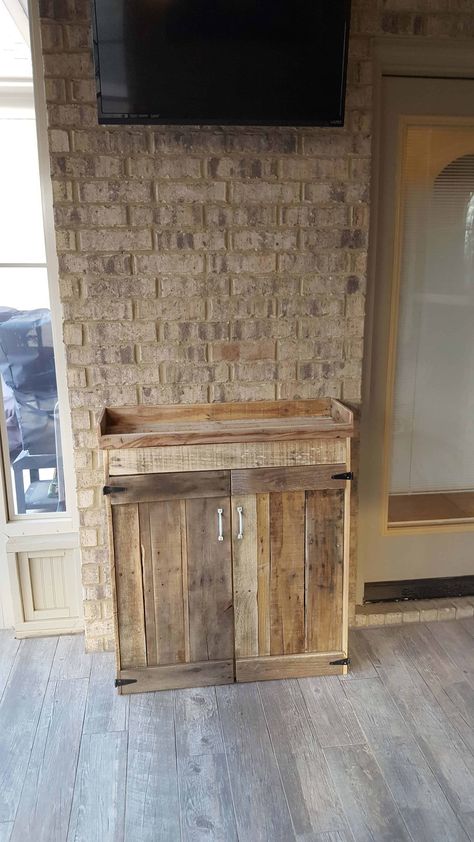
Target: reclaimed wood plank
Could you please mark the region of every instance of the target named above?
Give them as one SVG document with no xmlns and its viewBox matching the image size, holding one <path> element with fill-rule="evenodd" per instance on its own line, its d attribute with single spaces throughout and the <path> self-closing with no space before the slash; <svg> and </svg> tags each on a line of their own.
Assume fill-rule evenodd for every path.
<svg viewBox="0 0 474 842">
<path fill-rule="evenodd" d="M 357 842 L 413 842 L 373 755 L 367 745 L 354 745 L 341 747 L 333 746 L 324 750 L 332 776 L 350 822 L 351 830 Z"/>
<path fill-rule="evenodd" d="M 307 491 L 306 496 L 305 535 L 306 539 L 306 590 L 305 613 L 305 651 L 317 652 L 332 651 L 343 649 L 342 635 L 344 570 L 344 492 L 325 489 L 320 491 Z"/>
<path fill-rule="evenodd" d="M 232 499 L 232 560 L 233 582 L 235 655 L 242 658 L 255 656 L 259 654 L 258 638 L 258 603 L 257 520 L 256 495 L 234 495 Z M 239 508 L 243 526 L 243 533 L 239 539 Z"/>
<path fill-rule="evenodd" d="M 233 605 L 231 559 L 231 535 L 230 502 L 228 498 L 186 500 L 186 515 L 188 590 L 190 648 L 190 661 L 195 662 L 229 659 L 233 658 L 234 650 Z M 218 508 L 223 510 L 223 541 L 218 540 Z"/>
<path fill-rule="evenodd" d="M 225 755 L 221 753 L 179 758 L 178 765 L 182 838 L 183 842 L 234 842 L 238 842 L 237 833 Z"/>
<path fill-rule="evenodd" d="M 124 815 L 127 751 L 127 733 L 121 732 L 83 735 L 78 765 L 76 783 L 67 842 L 124 842 Z"/>
<path fill-rule="evenodd" d="M 184 626 L 182 534 L 186 524 L 181 520 L 181 504 L 179 500 L 172 500 L 148 504 L 151 558 L 145 549 L 144 568 L 150 566 L 147 576 L 152 582 L 151 607 L 148 603 L 148 596 L 145 591 L 145 617 L 154 612 L 154 618 L 150 630 L 146 629 L 148 665 L 181 663 L 185 661 L 185 631 Z M 148 649 L 148 643 L 154 633 L 156 638 L 153 648 Z M 151 655 L 155 653 L 156 661 Z"/>
<path fill-rule="evenodd" d="M 346 481 L 331 479 L 334 474 L 346 471 L 348 466 L 344 463 L 329 465 L 294 467 L 278 467 L 258 468 L 232 471 L 231 478 L 232 495 L 241 495 L 289 491 L 325 489 L 329 487 L 333 489 L 344 489 Z"/>
<path fill-rule="evenodd" d="M 176 744 L 178 757 L 189 757 L 211 753 L 220 755 L 224 750 L 215 689 L 214 687 L 195 689 L 184 689 L 176 694 L 175 709 Z"/>
<path fill-rule="evenodd" d="M 347 824 L 341 804 L 335 790 L 323 752 L 316 739 L 310 722 L 300 688 L 296 681 L 264 682 L 258 687 L 265 714 L 267 725 L 271 738 L 297 839 L 312 838 L 316 832 L 346 830 Z"/>
<path fill-rule="evenodd" d="M 52 680 L 48 686 L 17 812 L 11 842 L 21 842 L 32 839 L 42 842 L 64 842 L 67 837 L 76 776 L 76 771 L 88 685 L 88 678 Z"/>
<path fill-rule="evenodd" d="M 129 679 L 137 682 L 121 687 L 122 694 L 134 694 L 155 691 L 183 688 L 202 687 L 234 682 L 234 662 L 232 658 L 228 660 L 195 662 L 187 664 L 167 665 L 137 669 L 120 670 L 120 678 Z"/>
<path fill-rule="evenodd" d="M 260 656 L 256 658 L 237 659 L 235 663 L 236 675 L 236 680 L 241 682 L 258 681 L 311 676 L 321 676 L 325 675 L 336 676 L 343 674 L 345 667 L 338 665 L 332 665 L 331 661 L 341 659 L 344 653 L 338 653 L 312 654 L 305 653 L 294 655 L 272 656 Z"/>
<path fill-rule="evenodd" d="M 257 599 L 258 621 L 258 655 L 270 655 L 270 525 L 270 501 L 269 494 L 256 494 L 257 535 Z"/>
<path fill-rule="evenodd" d="M 120 664 L 122 668 L 146 666 L 146 647 L 141 552 L 138 505 L 130 504 L 113 508 L 113 531 L 115 566 L 115 575 L 119 624 L 119 638 Z"/>
<path fill-rule="evenodd" d="M 151 508 L 150 503 L 142 502 L 138 506 L 140 545 L 143 589 L 143 604 L 145 635 L 146 657 L 146 665 L 156 665 L 158 661 L 158 649 L 155 604 L 155 587 L 153 563 L 153 552 L 151 530 Z"/>
<path fill-rule="evenodd" d="M 133 696 L 130 701 L 128 758 L 127 767 L 125 830 L 125 842 L 177 842 L 180 838 L 180 822 L 174 718 L 174 692 L 143 694 Z"/>
<path fill-rule="evenodd" d="M 219 712 L 222 725 L 239 839 L 243 842 L 291 842 L 295 836 L 282 786 L 277 764 L 268 732 L 262 707 L 256 686 L 247 684 L 216 688 Z"/>
<path fill-rule="evenodd" d="M 350 682 L 345 685 L 345 689 L 368 741 L 369 746 L 381 770 L 386 783 L 412 837 L 418 842 L 430 842 L 437 838 L 452 842 L 467 842 L 468 838 L 408 727 L 387 690 L 378 679 L 369 679 L 364 681 Z"/>
<path fill-rule="evenodd" d="M 132 503 L 150 503 L 162 501 L 207 497 L 220 497 L 230 494 L 230 476 L 228 471 L 196 471 L 161 474 L 148 474 L 132 476 L 124 480 L 110 480 L 109 485 L 111 489 L 115 487 L 122 490 L 108 493 L 110 501 L 114 506 Z"/>
<path fill-rule="evenodd" d="M 334 746 L 342 747 L 366 743 L 366 739 L 355 713 L 339 681 L 336 677 L 321 676 L 323 677 L 299 679 L 299 683 L 313 727 L 319 742 L 323 748 Z"/>
<path fill-rule="evenodd" d="M 57 638 L 40 638 L 22 640 L 0 704 L 0 822 L 10 822 L 15 818 L 34 740 L 57 644 Z"/>
<path fill-rule="evenodd" d="M 270 608 L 271 628 L 271 655 L 295 654 L 304 652 L 304 553 L 305 491 L 270 493 L 270 543 L 271 565 L 271 604 Z"/>
<path fill-rule="evenodd" d="M 109 450 L 109 475 L 114 476 L 185 471 L 227 470 L 241 468 L 268 467 L 286 465 L 291 466 L 345 463 L 347 451 L 346 440 L 329 440 L 316 439 L 307 441 L 247 443 L 241 448 L 236 448 L 234 444 L 216 444 L 189 446 L 152 447 L 129 450 Z"/>
<path fill-rule="evenodd" d="M 243 402 L 220 402 L 199 404 L 171 404 L 155 406 L 141 406 L 105 407 L 101 429 L 108 433 L 117 429 L 124 430 L 128 427 L 132 430 L 141 425 L 147 426 L 155 422 L 187 420 L 198 421 L 243 419 L 248 418 L 269 418 L 317 416 L 334 416 L 337 421 L 339 412 L 343 411 L 342 420 L 350 420 L 353 413 L 341 403 L 326 398 L 300 400 L 262 400 Z"/>
</svg>

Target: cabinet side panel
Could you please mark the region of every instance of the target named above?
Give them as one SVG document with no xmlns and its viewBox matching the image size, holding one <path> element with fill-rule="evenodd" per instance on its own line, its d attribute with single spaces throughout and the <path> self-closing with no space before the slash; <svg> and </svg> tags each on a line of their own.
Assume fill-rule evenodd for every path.
<svg viewBox="0 0 474 842">
<path fill-rule="evenodd" d="M 149 503 L 149 520 L 154 619 L 151 626 L 146 628 L 147 646 L 149 657 L 154 647 L 155 661 L 148 660 L 148 665 L 182 663 L 185 659 L 185 647 L 183 605 L 183 572 L 181 527 L 181 506 L 179 500 Z M 155 644 L 151 639 L 155 633 Z"/>
<path fill-rule="evenodd" d="M 270 494 L 270 544 L 271 566 L 271 655 L 304 653 L 304 629 L 305 541 L 304 536 L 305 524 L 305 491 Z"/>
<path fill-rule="evenodd" d="M 186 524 L 189 624 L 189 656 L 190 662 L 234 658 L 234 629 L 232 599 L 231 552 L 230 529 L 230 507 L 229 498 L 198 499 L 186 500 Z M 218 542 L 218 508 L 223 509 L 223 540 Z"/>
<path fill-rule="evenodd" d="M 330 490 L 306 492 L 306 651 L 311 652 L 328 652 L 342 649 L 343 600 L 344 572 L 344 491 Z"/>
<path fill-rule="evenodd" d="M 112 523 L 114 544 L 117 605 L 121 668 L 146 666 L 144 607 L 138 505 L 131 504 L 113 508 L 113 519 Z"/>
<path fill-rule="evenodd" d="M 258 606 L 258 650 L 260 655 L 270 655 L 270 501 L 269 494 L 256 494 L 257 529 L 257 546 L 258 594 L 257 598 Z"/>
<path fill-rule="evenodd" d="M 232 501 L 233 558 L 234 606 L 235 638 L 235 657 L 250 657 L 259 655 L 258 644 L 257 576 L 257 512 L 255 495 L 233 496 Z M 242 533 L 239 539 L 239 529 L 241 521 L 242 525 Z M 241 509 L 240 521 L 238 508 Z"/>
</svg>

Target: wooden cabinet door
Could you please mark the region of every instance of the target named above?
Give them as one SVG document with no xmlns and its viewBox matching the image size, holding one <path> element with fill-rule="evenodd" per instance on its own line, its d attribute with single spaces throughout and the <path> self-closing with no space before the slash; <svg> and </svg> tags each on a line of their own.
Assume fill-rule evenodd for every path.
<svg viewBox="0 0 474 842">
<path fill-rule="evenodd" d="M 347 470 L 345 464 L 313 467 L 275 468 L 231 471 L 236 678 L 241 681 L 308 675 L 342 673 L 346 667 L 330 663 L 347 655 L 347 589 L 346 585 L 349 482 L 331 477 Z"/>
<path fill-rule="evenodd" d="M 114 477 L 109 487 L 111 536 L 116 610 L 116 632 L 118 643 L 118 677 L 123 693 L 233 682 L 234 678 L 234 648 L 230 524 L 230 473 L 225 471 Z"/>
</svg>

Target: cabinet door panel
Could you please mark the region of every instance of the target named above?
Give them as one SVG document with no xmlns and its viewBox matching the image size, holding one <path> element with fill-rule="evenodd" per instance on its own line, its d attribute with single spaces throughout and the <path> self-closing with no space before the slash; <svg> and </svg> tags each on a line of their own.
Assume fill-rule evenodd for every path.
<svg viewBox="0 0 474 842">
<path fill-rule="evenodd" d="M 233 631 L 233 613 L 231 563 L 230 508 L 229 498 L 212 498 L 214 499 L 186 500 L 187 583 L 189 610 L 190 661 L 202 661 L 233 657 L 234 650 Z M 223 509 L 223 541 L 218 540 L 218 508 Z"/>
<path fill-rule="evenodd" d="M 123 503 L 118 492 L 109 500 L 114 551 L 115 583 L 119 648 L 119 678 L 136 681 L 137 685 L 124 686 L 121 692 L 137 692 L 176 686 L 194 686 L 234 680 L 233 658 L 234 652 L 231 547 L 230 501 L 228 496 L 215 497 L 215 485 L 208 475 L 205 486 L 212 496 L 199 498 L 188 496 L 190 489 L 188 478 L 184 478 L 183 499 L 176 498 L 177 480 L 173 480 L 173 499 L 149 501 L 149 485 L 143 502 Z M 218 541 L 218 509 L 222 509 L 223 541 Z M 222 476 L 217 476 L 217 486 L 222 485 Z"/>
<path fill-rule="evenodd" d="M 282 469 L 278 481 L 285 486 L 281 491 L 271 490 L 275 485 L 275 476 L 270 476 L 270 493 L 248 494 L 232 498 L 232 517 L 237 524 L 237 504 L 243 507 L 244 524 L 255 522 L 255 526 L 244 530 L 242 539 L 237 539 L 237 528 L 233 527 L 233 551 L 236 671 L 237 680 L 258 680 L 260 667 L 262 679 L 298 675 L 339 673 L 345 668 L 331 663 L 344 656 L 345 637 L 343 625 L 347 618 L 344 609 L 345 587 L 345 513 L 349 495 L 348 483 L 326 478 L 326 488 L 316 489 L 312 479 L 310 488 L 293 489 L 299 481 L 308 479 L 298 468 Z M 246 483 L 246 487 L 261 487 L 261 475 Z M 236 487 L 232 475 L 231 486 Z"/>
</svg>

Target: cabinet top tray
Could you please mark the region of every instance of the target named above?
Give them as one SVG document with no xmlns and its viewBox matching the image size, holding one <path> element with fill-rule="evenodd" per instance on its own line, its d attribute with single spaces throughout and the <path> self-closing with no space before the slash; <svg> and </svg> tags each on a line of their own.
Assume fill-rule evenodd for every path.
<svg viewBox="0 0 474 842">
<path fill-rule="evenodd" d="M 117 449 L 242 442 L 284 441 L 321 438 L 345 438 L 353 434 L 354 422 L 352 411 L 337 400 L 331 399 L 289 401 L 285 400 L 206 404 L 121 407 L 105 407 L 99 419 L 99 442 L 102 449 Z"/>
</svg>

